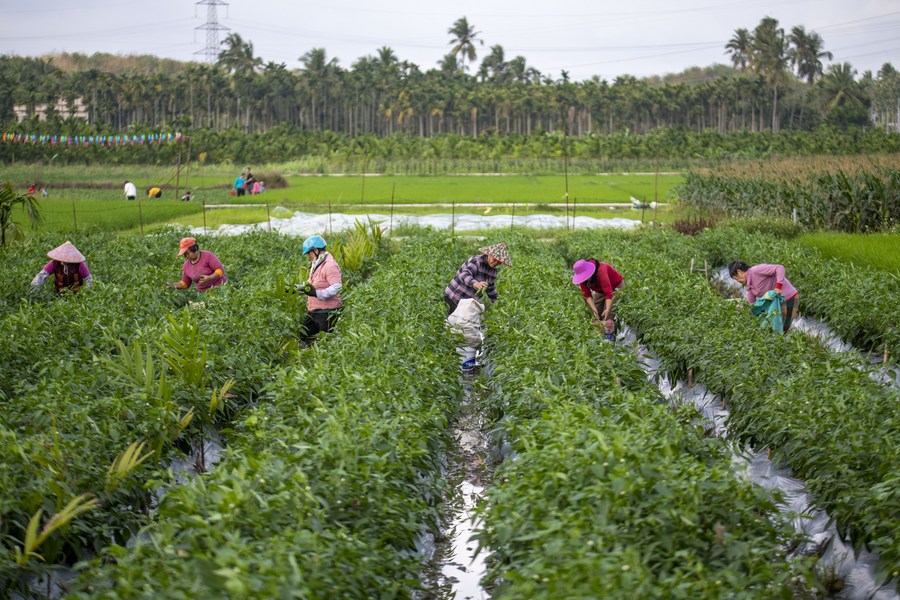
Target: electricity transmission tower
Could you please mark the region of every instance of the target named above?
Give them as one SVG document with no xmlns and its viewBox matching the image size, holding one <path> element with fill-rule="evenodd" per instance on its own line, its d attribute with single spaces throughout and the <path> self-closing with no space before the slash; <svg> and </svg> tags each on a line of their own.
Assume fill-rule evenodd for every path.
<svg viewBox="0 0 900 600">
<path fill-rule="evenodd" d="M 207 6 L 207 19 L 205 24 L 195 28 L 195 30 L 206 30 L 206 47 L 193 54 L 205 55 L 207 63 L 211 64 L 215 62 L 220 52 L 219 31 L 229 31 L 229 28 L 219 24 L 217 14 L 217 6 L 226 6 L 229 4 L 221 0 L 200 0 L 194 4 Z"/>
</svg>

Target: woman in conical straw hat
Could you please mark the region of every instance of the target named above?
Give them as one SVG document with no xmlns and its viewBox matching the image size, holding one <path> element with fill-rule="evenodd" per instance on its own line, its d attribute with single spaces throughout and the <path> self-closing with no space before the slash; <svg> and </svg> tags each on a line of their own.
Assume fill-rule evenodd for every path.
<svg viewBox="0 0 900 600">
<path fill-rule="evenodd" d="M 57 294 L 67 290 L 77 292 L 82 286 L 87 287 L 92 281 L 92 277 L 86 263 L 85 258 L 69 240 L 48 252 L 47 256 L 51 259 L 33 279 L 31 285 L 36 289 L 45 283 L 52 274 Z"/>
<path fill-rule="evenodd" d="M 505 242 L 501 242 L 490 246 L 479 248 L 479 254 L 468 259 L 459 269 L 453 279 L 444 291 L 444 299 L 448 306 L 449 314 L 453 313 L 461 300 L 468 298 L 474 298 L 483 290 L 492 302 L 496 301 L 498 296 L 494 283 L 498 274 L 498 268 L 501 263 L 511 268 L 512 264 Z"/>
<path fill-rule="evenodd" d="M 579 260 L 574 264 L 572 283 L 578 285 L 585 300 L 594 318 L 591 324 L 602 326 L 607 339 L 612 341 L 614 337 L 614 291 L 621 288 L 624 283 L 622 276 L 609 264 L 591 258 Z M 603 305 L 602 313 L 597 304 L 602 301 Z"/>
</svg>

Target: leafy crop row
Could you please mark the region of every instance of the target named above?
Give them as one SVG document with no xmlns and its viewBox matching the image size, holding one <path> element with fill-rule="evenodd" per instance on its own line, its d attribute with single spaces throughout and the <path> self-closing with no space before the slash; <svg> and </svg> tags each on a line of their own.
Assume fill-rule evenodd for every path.
<svg viewBox="0 0 900 600">
<path fill-rule="evenodd" d="M 176 258 L 177 232 L 159 236 L 122 238 L 98 233 L 78 236 L 76 243 L 86 255 L 96 282 L 76 295 L 56 298 L 49 284 L 35 294 L 27 285 L 53 241 L 38 237 L 3 253 L 10 267 L 1 274 L 4 293 L 0 329 L 4 342 L 0 348 L 0 435 L 4 458 L 0 467 L 0 530 L 3 534 L 0 588 L 9 589 L 24 568 L 40 570 L 41 561 L 70 563 L 92 555 L 113 541 L 126 542 L 144 521 L 155 500 L 147 483 L 151 479 L 169 480 L 170 474 L 156 470 L 169 462 L 178 448 L 187 450 L 208 435 L 210 428 L 228 425 L 238 409 L 257 399 L 272 370 L 280 367 L 284 349 L 296 335 L 304 312 L 295 295 L 284 294 L 285 281 L 298 281 L 299 241 L 271 233 L 200 241 L 221 256 L 230 279 L 226 287 L 204 296 L 164 289 L 163 282 L 178 275 L 181 261 Z M 93 496 L 98 505 L 47 538 L 28 561 L 12 558 L 26 539 L 26 527 L 39 510 L 49 518 L 82 493 Z M 351 280 L 360 271 L 349 271 Z"/>
<path fill-rule="evenodd" d="M 698 238 L 699 253 L 712 265 L 723 266 L 736 259 L 743 260 L 749 264 L 774 263 L 785 265 L 788 277 L 800 293 L 800 310 L 825 320 L 848 341 L 863 349 L 879 352 L 885 349 L 896 359 L 900 354 L 900 279 L 882 271 L 850 265 L 841 261 L 824 259 L 815 251 L 808 249 L 793 241 L 778 239 L 770 235 L 747 232 L 739 226 L 708 230 Z"/>
<path fill-rule="evenodd" d="M 494 598 L 649 597 L 790 597 L 802 565 L 788 565 L 784 550 L 791 536 L 790 527 L 779 519 L 771 496 L 736 477 L 726 448 L 719 439 L 704 438 L 691 410 L 671 407 L 647 380 L 634 355 L 625 348 L 608 343 L 588 324 L 587 311 L 576 288 L 568 280 L 570 271 L 559 256 L 521 238 L 513 242 L 516 267 L 501 274 L 499 303 L 488 310 L 486 321 L 493 370 L 488 408 L 512 448 L 512 456 L 497 468 L 484 510 L 485 528 L 479 541 L 493 552 L 490 580 L 497 585 Z"/>
<path fill-rule="evenodd" d="M 772 450 L 803 479 L 814 496 L 817 507 L 828 511 L 836 520 L 839 532 L 859 546 L 864 544 L 881 556 L 885 570 L 895 577 L 900 569 L 900 542 L 895 535 L 900 528 L 900 394 L 874 379 L 866 362 L 847 353 L 833 354 L 803 334 L 777 336 L 759 326 L 742 304 L 724 301 L 702 276 L 688 272 L 689 259 L 696 250 L 692 240 L 672 234 L 653 232 L 639 236 L 577 235 L 569 240 L 571 257 L 587 251 L 610 258 L 628 281 L 619 313 L 666 362 L 669 369 L 684 374 L 691 367 L 694 377 L 715 393 L 727 398 L 732 411 L 728 423 L 730 431 L 743 441 Z"/>
<path fill-rule="evenodd" d="M 90 598 L 166 597 L 403 597 L 420 585 L 418 577 L 426 559 L 415 547 L 423 533 L 438 526 L 446 486 L 440 476 L 443 452 L 451 440 L 449 424 L 461 395 L 452 340 L 443 330 L 444 307 L 438 292 L 461 259 L 452 247 L 435 259 L 435 249 L 444 246 L 444 239 L 434 234 L 407 241 L 402 251 L 377 270 L 370 279 L 347 294 L 345 312 L 335 332 L 298 356 L 294 363 L 273 373 L 259 404 L 242 414 L 229 433 L 228 455 L 213 471 L 167 493 L 154 520 L 131 547 L 114 546 L 107 554 L 116 561 L 96 560 L 81 579 L 80 594 Z"/>
</svg>

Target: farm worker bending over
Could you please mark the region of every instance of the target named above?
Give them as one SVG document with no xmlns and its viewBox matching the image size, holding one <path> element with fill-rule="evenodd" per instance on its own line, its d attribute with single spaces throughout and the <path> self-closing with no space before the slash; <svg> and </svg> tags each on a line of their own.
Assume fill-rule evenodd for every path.
<svg viewBox="0 0 900 600">
<path fill-rule="evenodd" d="M 511 267 L 511 262 L 505 243 L 479 248 L 479 254 L 468 259 L 459 269 L 451 282 L 445 289 L 443 298 L 448 307 L 447 323 L 451 332 L 462 335 L 462 343 L 455 351 L 460 355 L 462 372 L 466 374 L 474 374 L 476 367 L 476 351 L 482 345 L 481 316 L 486 305 L 477 298 L 480 291 L 494 302 L 499 298 L 494 283 L 498 274 L 498 268 L 501 263 Z"/>
<path fill-rule="evenodd" d="M 148 189 L 148 197 L 151 198 L 161 198 L 162 192 L 160 188 L 156 186 L 154 186 Z"/>
<path fill-rule="evenodd" d="M 85 258 L 69 240 L 48 252 L 47 256 L 51 259 L 33 279 L 31 285 L 36 289 L 45 283 L 52 274 L 57 294 L 67 290 L 77 292 L 81 286 L 87 287 L 92 283 L 92 277 L 85 262 Z"/>
<path fill-rule="evenodd" d="M 609 264 L 591 258 L 586 260 L 578 260 L 573 267 L 574 274 L 572 280 L 573 284 L 579 285 L 582 294 L 594 318 L 592 325 L 602 325 L 607 340 L 613 341 L 615 329 L 614 316 L 614 291 L 623 287 L 624 281 L 621 275 Z M 602 312 L 598 309 L 597 303 L 603 299 L 603 308 Z"/>
<path fill-rule="evenodd" d="M 458 270 L 456 274 L 444 291 L 444 300 L 448 307 L 448 314 L 452 314 L 462 299 L 474 299 L 483 289 L 492 302 L 497 301 L 498 295 L 494 283 L 498 274 L 497 268 L 501 263 L 511 267 L 511 262 L 505 242 L 479 249 L 479 254 L 468 259 Z"/>
<path fill-rule="evenodd" d="M 342 288 L 342 274 L 339 266 L 331 254 L 326 251 L 326 242 L 322 237 L 315 235 L 304 240 L 301 252 L 308 257 L 311 263 L 310 272 L 306 285 L 297 285 L 298 290 L 308 296 L 307 311 L 301 330 L 300 342 L 307 343 L 320 332 L 331 332 L 339 316 L 342 302 L 339 292 Z"/>
<path fill-rule="evenodd" d="M 137 190 L 135 184 L 131 182 L 126 180 L 124 183 L 123 192 L 126 200 L 135 200 L 137 195 Z"/>
<path fill-rule="evenodd" d="M 214 253 L 207 251 L 201 251 L 195 238 L 189 237 L 181 239 L 178 256 L 186 256 L 183 264 L 181 281 L 175 282 L 166 282 L 166 288 L 186 289 L 196 282 L 197 292 L 203 292 L 223 284 L 227 281 L 222 264 L 219 259 Z"/>
<path fill-rule="evenodd" d="M 735 260 L 729 264 L 729 272 L 731 277 L 746 288 L 746 299 L 748 303 L 753 304 L 768 292 L 773 291 L 784 298 L 781 308 L 783 320 L 783 333 L 787 332 L 797 315 L 799 303 L 799 293 L 785 276 L 785 270 L 782 265 L 774 264 L 761 264 L 750 267 L 743 261 Z"/>
</svg>

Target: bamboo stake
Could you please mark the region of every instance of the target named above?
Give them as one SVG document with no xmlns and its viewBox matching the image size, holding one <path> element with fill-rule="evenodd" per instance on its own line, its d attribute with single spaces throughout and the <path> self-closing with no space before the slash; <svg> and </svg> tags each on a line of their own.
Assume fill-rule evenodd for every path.
<svg viewBox="0 0 900 600">
<path fill-rule="evenodd" d="M 268 226 L 268 230 L 270 234 L 272 231 L 271 219 L 270 212 L 270 207 L 268 199 L 266 199 L 266 207 Z"/>
<path fill-rule="evenodd" d="M 455 198 L 452 202 L 452 207 L 451 228 L 451 240 L 454 236 L 455 224 Z"/>
<path fill-rule="evenodd" d="M 390 221 L 389 231 L 391 238 L 393 235 L 393 231 L 392 227 L 394 210 L 395 194 L 395 183 L 393 183 L 392 186 L 391 202 Z"/>
<path fill-rule="evenodd" d="M 139 196 L 137 201 L 138 203 L 139 213 L 140 231 L 142 236 L 144 235 L 144 231 L 142 215 L 142 201 L 140 197 Z"/>
<path fill-rule="evenodd" d="M 693 387 L 693 368 L 689 369 L 688 378 L 688 387 Z"/>
<path fill-rule="evenodd" d="M 692 257 L 690 265 L 690 272 L 692 275 L 694 268 L 694 260 Z"/>
</svg>

